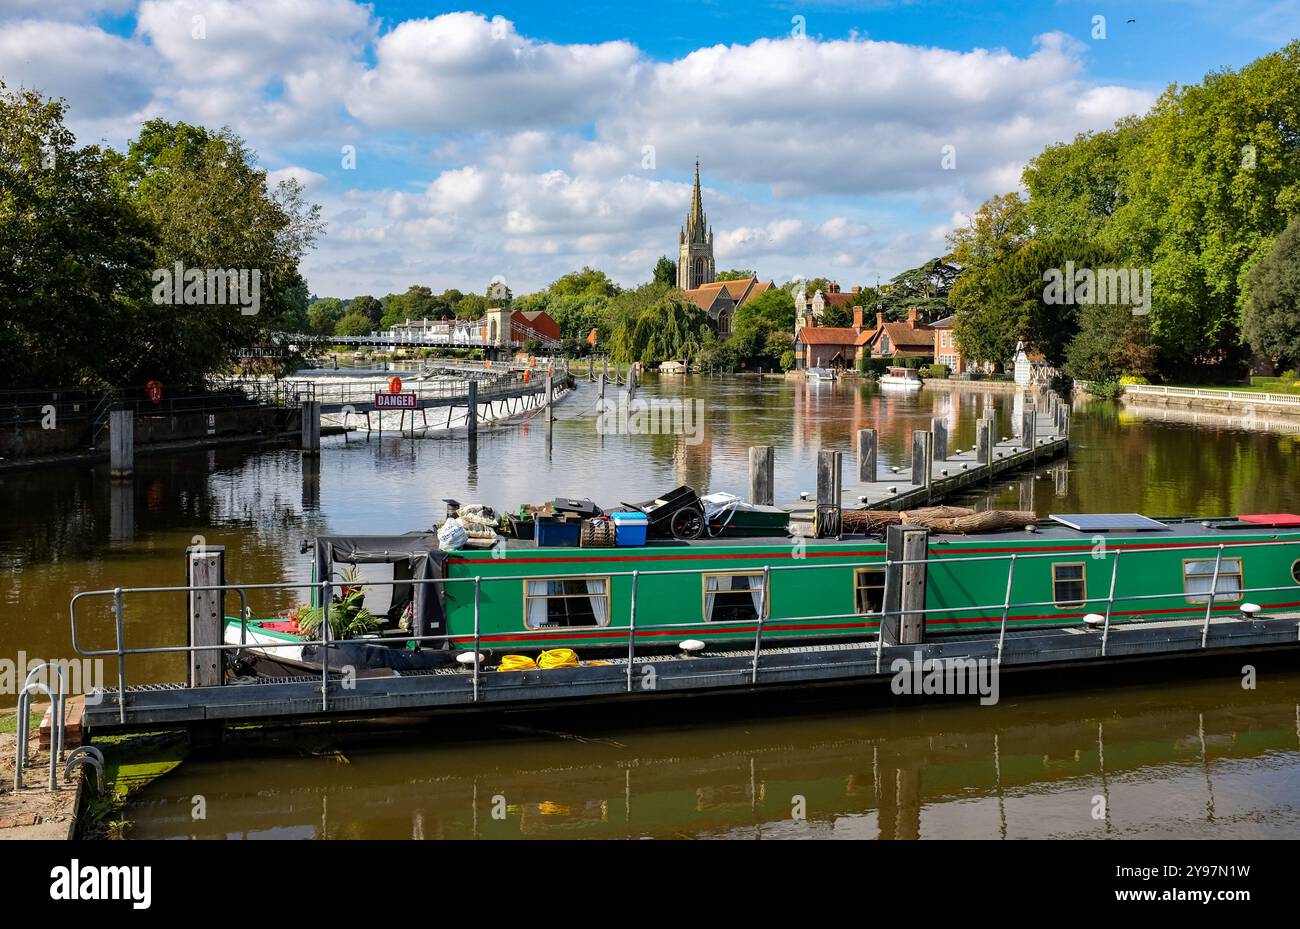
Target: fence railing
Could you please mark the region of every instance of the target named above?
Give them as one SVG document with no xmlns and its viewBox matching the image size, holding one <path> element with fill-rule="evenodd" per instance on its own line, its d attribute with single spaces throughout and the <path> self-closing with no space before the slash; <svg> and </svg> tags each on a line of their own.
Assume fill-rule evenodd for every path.
<svg viewBox="0 0 1300 929">
<path fill-rule="evenodd" d="M 996 656 L 1001 663 L 1012 610 L 1060 605 L 1056 600 L 1012 601 L 1017 566 L 1034 560 L 1062 558 L 1062 552 L 979 556 L 961 555 L 921 559 L 852 560 L 830 564 L 766 565 L 762 569 L 763 582 L 755 618 L 702 623 L 721 632 L 753 633 L 751 683 L 759 681 L 764 628 L 772 622 L 861 619 L 861 627 L 809 632 L 807 639 L 861 638 L 875 634 L 877 673 L 881 668 L 885 616 L 910 617 L 971 612 L 999 615 Z M 75 594 L 70 602 L 71 639 L 74 650 L 83 657 L 116 657 L 120 721 L 125 722 L 126 687 L 126 656 L 225 651 L 248 648 L 249 591 L 318 591 L 324 614 L 319 638 L 288 642 L 256 642 L 257 649 L 299 648 L 304 645 L 320 645 L 322 711 L 329 710 L 329 646 L 370 640 L 332 638 L 329 615 L 334 590 L 345 582 L 328 579 L 312 582 L 137 587 L 86 591 Z M 770 615 L 771 576 L 783 572 L 866 567 L 885 570 L 884 603 L 888 605 L 897 573 L 891 567 L 1003 561 L 1007 566 L 1006 595 L 999 602 L 964 606 L 911 607 L 844 614 Z M 1206 597 L 1200 647 L 1206 648 L 1217 599 L 1230 592 L 1218 590 L 1224 550 L 1289 546 L 1300 550 L 1300 539 L 1250 542 L 1210 542 L 1183 546 L 1117 549 L 1100 557 L 1113 559 L 1108 596 L 1070 600 L 1071 606 L 1105 605 L 1099 654 L 1106 656 L 1116 605 L 1195 597 L 1191 606 L 1199 608 L 1199 597 Z M 241 597 L 241 642 L 216 645 L 127 647 L 125 601 L 127 595 L 192 593 L 229 592 Z M 1117 596 L 1120 560 L 1133 565 L 1137 555 L 1180 552 L 1214 553 L 1215 567 L 1208 591 L 1189 593 L 1187 589 L 1158 593 Z M 472 643 L 472 701 L 478 702 L 482 658 L 481 589 L 484 584 L 529 582 L 535 575 L 354 581 L 364 587 L 473 585 L 473 629 L 466 632 L 400 636 L 403 641 L 423 644 Z M 631 691 L 637 632 L 638 583 L 648 577 L 717 573 L 717 568 L 687 568 L 648 571 L 602 572 L 602 576 L 631 578 L 631 593 L 625 625 L 598 627 L 612 639 L 623 633 L 627 644 L 627 691 Z M 87 649 L 80 643 L 77 606 L 83 600 L 112 596 L 116 644 L 110 649 Z M 520 630 L 491 630 L 492 637 L 528 641 L 546 637 L 544 632 L 527 628 Z M 1233 588 L 1233 601 L 1251 594 L 1300 590 L 1300 583 L 1267 587 Z M 652 625 L 654 630 L 699 629 L 701 621 Z M 1053 628 L 1078 624 L 1062 621 Z"/>
<path fill-rule="evenodd" d="M 1266 404 L 1300 408 L 1300 393 L 1284 394 L 1239 390 L 1208 388 L 1180 387 L 1160 385 L 1125 385 L 1124 390 L 1125 394 L 1139 396 L 1143 395 L 1188 398 L 1207 399 L 1226 401 L 1235 405 L 1253 405 Z"/>
</svg>

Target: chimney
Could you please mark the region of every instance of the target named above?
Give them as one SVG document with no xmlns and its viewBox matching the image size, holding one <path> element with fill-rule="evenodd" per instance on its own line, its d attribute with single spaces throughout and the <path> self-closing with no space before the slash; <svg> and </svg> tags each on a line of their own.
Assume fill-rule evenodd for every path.
<svg viewBox="0 0 1300 929">
<path fill-rule="evenodd" d="M 916 329 L 918 325 L 918 312 L 915 306 L 909 307 L 907 320 L 909 325 L 912 329 Z"/>
<path fill-rule="evenodd" d="M 876 314 L 876 328 L 878 329 L 883 328 L 884 322 L 884 315 L 883 311 L 878 310 Z"/>
<path fill-rule="evenodd" d="M 856 295 L 862 293 L 862 288 L 859 284 L 852 287 L 852 293 Z"/>
<path fill-rule="evenodd" d="M 860 332 L 863 327 L 863 307 L 854 305 L 853 310 L 853 327 Z"/>
<path fill-rule="evenodd" d="M 833 281 L 829 283 L 828 290 L 829 293 L 840 293 L 840 285 L 836 282 Z"/>
</svg>

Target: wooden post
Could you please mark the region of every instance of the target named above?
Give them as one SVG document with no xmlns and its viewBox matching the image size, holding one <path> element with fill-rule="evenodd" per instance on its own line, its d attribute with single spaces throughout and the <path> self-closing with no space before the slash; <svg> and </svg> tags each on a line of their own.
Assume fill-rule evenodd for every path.
<svg viewBox="0 0 1300 929">
<path fill-rule="evenodd" d="M 933 451 L 933 460 L 942 462 L 948 459 L 948 430 L 946 420 L 937 417 L 932 419 Z"/>
<path fill-rule="evenodd" d="M 221 645 L 224 632 L 224 591 L 190 591 L 189 598 L 188 646 L 192 647 Z M 224 584 L 224 547 L 200 545 L 187 548 L 187 584 L 191 586 L 218 586 Z M 223 681 L 222 652 L 218 649 L 209 650 L 189 652 L 189 686 L 194 687 L 219 686 Z"/>
<path fill-rule="evenodd" d="M 478 423 L 478 398 L 477 381 L 471 378 L 467 384 L 467 407 L 466 422 L 467 432 L 470 437 L 476 438 Z"/>
<path fill-rule="evenodd" d="M 112 410 L 110 414 L 109 428 L 110 434 L 110 476 L 114 478 L 124 478 L 132 476 L 134 465 L 134 415 L 132 410 Z"/>
<path fill-rule="evenodd" d="M 928 486 L 931 482 L 933 459 L 933 437 L 930 432 L 916 429 L 913 433 L 912 452 L 912 463 L 911 484 L 919 486 Z"/>
<path fill-rule="evenodd" d="M 923 643 L 925 614 L 920 611 L 925 609 L 926 564 L 902 564 L 898 562 L 923 562 L 928 556 L 928 542 L 929 530 L 917 526 L 891 525 L 886 532 L 886 556 L 889 561 L 885 586 L 885 604 L 881 632 L 884 645 L 910 645 Z"/>
<path fill-rule="evenodd" d="M 772 506 L 774 502 L 774 446 L 757 446 L 749 448 L 749 486 L 750 502 L 756 505 Z"/>
<path fill-rule="evenodd" d="M 1027 404 L 1022 411 L 1021 422 L 1021 442 L 1032 452 L 1031 459 L 1036 459 L 1036 409 L 1033 405 Z"/>
<path fill-rule="evenodd" d="M 601 403 L 601 409 L 603 409 L 603 403 L 605 399 L 606 391 L 606 374 L 602 371 L 598 376 L 598 396 Z"/>
<path fill-rule="evenodd" d="M 321 414 L 321 401 L 311 400 L 304 400 L 302 404 L 302 422 L 301 427 L 302 449 L 303 453 L 309 455 L 315 455 L 320 453 L 321 434 L 320 422 Z"/>
<path fill-rule="evenodd" d="M 976 461 L 978 465 L 990 465 L 992 460 L 993 438 L 992 440 L 993 424 L 990 419 L 983 419 L 977 422 Z"/>
<path fill-rule="evenodd" d="M 864 483 L 874 483 L 877 479 L 877 468 L 878 436 L 875 429 L 863 429 L 857 431 L 857 457 L 858 481 Z"/>
<path fill-rule="evenodd" d="M 839 538 L 841 534 L 840 521 L 842 453 L 831 450 L 820 450 L 818 454 L 816 483 L 817 503 L 817 538 Z"/>
<path fill-rule="evenodd" d="M 545 416 L 548 423 L 552 422 L 552 412 L 554 393 L 553 378 L 552 374 L 548 372 L 545 384 Z"/>
<path fill-rule="evenodd" d="M 1068 438 L 1070 429 L 1071 409 L 1069 406 L 1063 406 L 1061 410 L 1061 416 L 1062 420 L 1060 430 L 1060 435 L 1064 438 Z"/>
</svg>

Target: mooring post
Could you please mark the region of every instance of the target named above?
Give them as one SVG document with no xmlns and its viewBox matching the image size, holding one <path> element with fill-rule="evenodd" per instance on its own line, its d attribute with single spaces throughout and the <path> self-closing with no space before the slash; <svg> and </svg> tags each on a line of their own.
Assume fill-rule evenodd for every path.
<svg viewBox="0 0 1300 929">
<path fill-rule="evenodd" d="M 856 437 L 857 459 L 857 473 L 858 481 L 862 483 L 874 483 L 877 479 L 877 466 L 878 438 L 876 429 L 862 429 L 857 431 Z"/>
<path fill-rule="evenodd" d="M 886 530 L 886 554 L 887 562 L 881 635 L 883 645 L 916 645 L 924 642 L 926 566 L 929 530 L 922 527 L 902 525 L 891 525 Z"/>
<path fill-rule="evenodd" d="M 603 410 L 606 391 L 606 374 L 602 371 L 598 376 L 598 397 L 600 404 L 600 409 Z"/>
<path fill-rule="evenodd" d="M 774 499 L 774 446 L 757 446 L 749 448 L 749 482 L 750 502 L 756 505 L 773 505 Z"/>
<path fill-rule="evenodd" d="M 109 413 L 110 449 L 110 478 L 126 478 L 132 476 L 134 465 L 134 413 L 130 410 L 114 410 Z"/>
<path fill-rule="evenodd" d="M 320 453 L 321 433 L 320 421 L 321 417 L 321 401 L 313 400 L 303 400 L 302 406 L 301 441 L 303 454 L 314 455 Z"/>
<path fill-rule="evenodd" d="M 842 453 L 831 450 L 820 450 L 818 454 L 816 484 L 817 497 L 815 527 L 815 536 L 819 538 L 839 538 L 841 534 L 840 519 Z"/>
<path fill-rule="evenodd" d="M 223 640 L 225 592 L 220 590 L 190 590 L 189 597 L 188 647 L 220 646 Z M 224 584 L 224 546 L 211 546 L 201 544 L 187 548 L 187 583 L 191 588 L 216 587 Z M 189 652 L 189 686 L 194 687 L 208 687 L 221 685 L 223 681 L 222 651 L 218 648 Z"/>
<path fill-rule="evenodd" d="M 1031 451 L 1031 461 L 1036 461 L 1036 407 L 1027 403 L 1022 411 L 1021 420 L 1021 442 Z"/>
<path fill-rule="evenodd" d="M 948 430 L 946 421 L 940 417 L 932 418 L 931 429 L 933 436 L 933 457 L 935 461 L 946 461 L 948 457 Z"/>
<path fill-rule="evenodd" d="M 992 421 L 986 418 L 977 422 L 976 429 L 976 461 L 978 465 L 991 465 L 992 457 L 992 441 L 993 425 Z"/>
<path fill-rule="evenodd" d="M 928 490 L 931 483 L 933 470 L 933 435 L 928 431 L 916 429 L 913 433 L 912 454 L 912 466 L 911 483 L 918 486 L 925 486 Z"/>
<path fill-rule="evenodd" d="M 467 385 L 467 407 L 466 420 L 467 432 L 470 437 L 476 437 L 478 422 L 478 386 L 477 381 L 471 378 Z"/>
<path fill-rule="evenodd" d="M 553 377 L 549 370 L 545 382 L 545 416 L 548 423 L 552 422 L 552 410 L 554 394 Z"/>
</svg>

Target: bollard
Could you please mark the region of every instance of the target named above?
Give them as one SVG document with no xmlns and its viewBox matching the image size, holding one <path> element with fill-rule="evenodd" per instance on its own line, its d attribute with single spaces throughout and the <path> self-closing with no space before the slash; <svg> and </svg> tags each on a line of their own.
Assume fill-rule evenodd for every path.
<svg viewBox="0 0 1300 929">
<path fill-rule="evenodd" d="M 876 429 L 863 429 L 857 431 L 857 455 L 858 481 L 862 483 L 874 483 L 877 479 L 877 467 L 878 437 Z"/>
<path fill-rule="evenodd" d="M 311 400 L 303 400 L 302 405 L 302 421 L 301 426 L 302 448 L 303 453 L 309 455 L 315 455 L 320 453 L 321 439 L 321 401 Z"/>
<path fill-rule="evenodd" d="M 478 385 L 476 380 L 470 379 L 468 385 L 466 423 L 468 436 L 476 438 L 478 427 Z"/>
<path fill-rule="evenodd" d="M 132 476 L 134 465 L 134 413 L 129 410 L 112 410 L 110 414 L 110 476 L 114 478 L 124 478 Z"/>
<path fill-rule="evenodd" d="M 935 461 L 946 461 L 948 457 L 948 430 L 946 421 L 941 418 L 933 418 L 931 430 L 933 437 L 933 457 Z"/>
<path fill-rule="evenodd" d="M 756 505 L 773 506 L 774 498 L 774 446 L 757 446 L 749 448 L 749 484 L 750 502 Z"/>
</svg>

